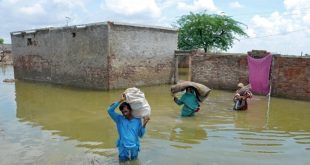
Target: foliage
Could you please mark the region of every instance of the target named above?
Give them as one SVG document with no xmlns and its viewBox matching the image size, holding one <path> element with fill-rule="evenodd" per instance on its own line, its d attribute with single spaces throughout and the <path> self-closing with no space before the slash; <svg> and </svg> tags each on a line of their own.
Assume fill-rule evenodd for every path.
<svg viewBox="0 0 310 165">
<path fill-rule="evenodd" d="M 245 25 L 228 16 L 213 14 L 211 15 L 204 12 L 202 13 L 196 13 L 198 14 L 191 13 L 188 15 L 183 15 L 180 19 L 176 20 L 179 27 L 178 44 L 178 48 L 184 50 L 188 50 L 202 48 L 207 52 L 213 49 L 219 49 L 225 51 L 232 47 L 233 43 L 237 36 L 247 36 L 247 35 L 242 28 L 241 25 Z"/>
<path fill-rule="evenodd" d="M 3 44 L 4 43 L 4 39 L 0 38 L 0 44 Z"/>
</svg>

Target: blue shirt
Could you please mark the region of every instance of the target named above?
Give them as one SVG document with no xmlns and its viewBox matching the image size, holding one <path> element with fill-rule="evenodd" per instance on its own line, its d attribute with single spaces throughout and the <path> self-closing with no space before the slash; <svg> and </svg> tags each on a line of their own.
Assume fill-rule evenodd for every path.
<svg viewBox="0 0 310 165">
<path fill-rule="evenodd" d="M 119 106 L 119 102 L 115 102 L 108 108 L 108 112 L 111 117 L 114 121 L 116 123 L 119 136 L 118 140 L 117 141 L 117 147 L 135 148 L 140 146 L 139 137 L 142 138 L 145 132 L 145 128 L 142 125 L 141 119 L 133 117 L 130 121 L 124 116 L 119 114 L 115 112 L 115 109 Z"/>
</svg>

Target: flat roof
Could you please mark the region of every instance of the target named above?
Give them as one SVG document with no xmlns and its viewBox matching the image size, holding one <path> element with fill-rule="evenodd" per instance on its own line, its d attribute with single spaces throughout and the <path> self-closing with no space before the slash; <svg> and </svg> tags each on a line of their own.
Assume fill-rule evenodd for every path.
<svg viewBox="0 0 310 165">
<path fill-rule="evenodd" d="M 84 24 L 72 25 L 68 26 L 56 27 L 48 27 L 35 29 L 23 30 L 11 32 L 11 35 L 18 35 L 22 33 L 30 34 L 31 33 L 36 33 L 37 31 L 52 30 L 57 30 L 74 28 L 80 29 L 78 28 L 83 28 L 91 26 L 105 25 L 109 24 L 123 26 L 128 26 L 142 28 L 146 28 L 162 30 L 173 31 L 177 32 L 179 30 L 175 28 L 164 27 L 160 26 L 146 25 L 129 23 L 117 22 L 109 21 L 105 21 L 107 22 L 100 22 Z"/>
<path fill-rule="evenodd" d="M 163 30 L 174 31 L 178 31 L 178 29 L 174 28 L 165 27 L 161 26 L 149 25 L 137 24 L 131 23 L 117 22 L 113 22 L 109 21 L 106 23 L 111 23 L 115 25 L 126 26 L 138 27 L 145 28 L 159 29 Z"/>
</svg>

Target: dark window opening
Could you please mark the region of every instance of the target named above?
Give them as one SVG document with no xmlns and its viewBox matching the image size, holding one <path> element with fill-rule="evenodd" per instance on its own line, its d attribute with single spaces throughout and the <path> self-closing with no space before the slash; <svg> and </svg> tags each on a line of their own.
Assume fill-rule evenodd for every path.
<svg viewBox="0 0 310 165">
<path fill-rule="evenodd" d="M 32 39 L 31 38 L 27 38 L 27 44 L 28 46 L 33 44 L 32 41 Z"/>
<path fill-rule="evenodd" d="M 74 31 L 72 34 L 72 37 L 76 37 L 76 33 Z"/>
</svg>

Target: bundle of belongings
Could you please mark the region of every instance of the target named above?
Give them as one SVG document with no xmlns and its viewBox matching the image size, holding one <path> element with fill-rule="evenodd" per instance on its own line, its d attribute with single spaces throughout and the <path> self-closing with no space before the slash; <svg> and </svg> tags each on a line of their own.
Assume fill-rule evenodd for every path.
<svg viewBox="0 0 310 165">
<path fill-rule="evenodd" d="M 233 109 L 236 110 L 247 110 L 247 98 L 251 98 L 252 96 L 252 94 L 250 90 L 251 89 L 251 85 L 249 84 L 245 86 L 241 83 L 239 83 L 238 86 L 239 89 L 237 90 L 235 95 L 233 99 L 234 103 L 234 105 Z"/>
<path fill-rule="evenodd" d="M 132 109 L 132 113 L 134 117 L 142 118 L 145 117 L 149 117 L 151 113 L 151 109 L 149 104 L 145 97 L 144 93 L 139 89 L 134 87 L 133 88 L 129 88 L 124 91 L 126 102 L 129 103 Z"/>
<path fill-rule="evenodd" d="M 181 81 L 171 87 L 171 93 L 174 94 L 185 90 L 186 88 L 191 87 L 194 89 L 197 96 L 197 98 L 199 102 L 203 102 L 208 96 L 211 91 L 211 89 L 204 85 L 199 83 L 188 81 Z"/>
</svg>

